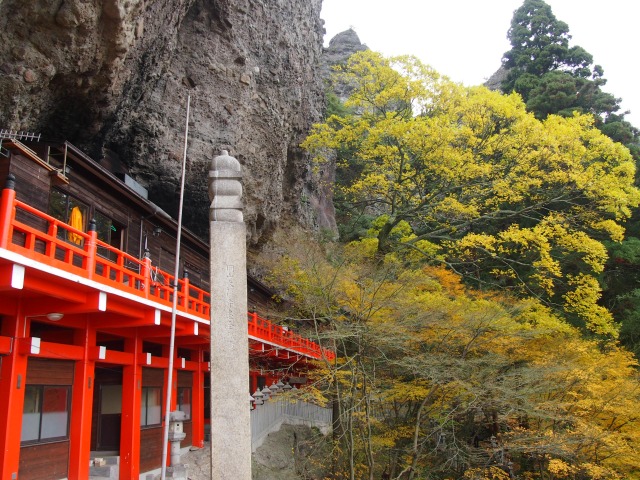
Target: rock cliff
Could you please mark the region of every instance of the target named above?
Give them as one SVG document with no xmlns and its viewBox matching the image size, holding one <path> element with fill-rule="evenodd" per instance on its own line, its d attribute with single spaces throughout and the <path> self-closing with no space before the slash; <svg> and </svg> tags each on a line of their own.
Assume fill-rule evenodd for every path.
<svg viewBox="0 0 640 480">
<path fill-rule="evenodd" d="M 369 49 L 365 44 L 362 44 L 355 30 L 351 28 L 337 34 L 331 39 L 327 48 L 325 48 L 322 59 L 321 75 L 326 80 L 330 79 L 333 66 L 346 64 L 349 57 L 357 52 Z M 343 84 L 332 82 L 331 86 L 333 91 L 342 101 L 346 100 L 350 93 L 349 87 Z"/>
<path fill-rule="evenodd" d="M 278 223 L 288 219 L 317 227 L 334 228 L 330 200 L 319 186 L 306 155 L 299 147 L 311 124 L 319 120 L 323 106 L 323 84 L 319 73 L 324 29 L 320 17 L 321 0 L 11 0 L 0 1 L 0 127 L 41 132 L 44 137 L 69 140 L 97 159 L 107 158 L 110 164 L 121 163 L 135 179 L 149 189 L 150 199 L 175 216 L 183 142 L 187 93 L 191 95 L 190 135 L 184 217 L 186 226 L 206 238 L 208 207 L 206 178 L 210 159 L 225 148 L 242 163 L 245 173 L 245 218 L 249 227 L 249 245 L 259 246 Z"/>
</svg>

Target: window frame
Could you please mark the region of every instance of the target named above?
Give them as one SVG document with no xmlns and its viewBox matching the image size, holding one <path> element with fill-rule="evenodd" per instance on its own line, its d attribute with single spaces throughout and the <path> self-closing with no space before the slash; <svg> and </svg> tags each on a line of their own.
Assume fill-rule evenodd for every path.
<svg viewBox="0 0 640 480">
<path fill-rule="evenodd" d="M 48 214 L 54 218 L 70 226 L 71 218 L 71 213 L 74 207 L 78 207 L 82 214 L 82 226 L 81 231 L 87 233 L 89 218 L 92 210 L 90 205 L 71 194 L 59 188 L 51 188 L 49 192 Z M 83 243 L 82 239 L 75 241 L 70 236 L 78 237 L 78 235 L 74 234 L 65 228 L 58 228 L 57 237 L 65 241 L 82 247 Z M 59 199 L 63 211 L 58 211 L 54 202 L 54 196 L 64 196 Z"/>
<path fill-rule="evenodd" d="M 96 222 L 97 239 L 109 245 L 115 249 L 123 251 L 123 244 L 124 240 L 123 233 L 126 227 L 114 219 L 97 208 L 93 208 L 93 217 Z M 97 254 L 102 257 L 115 262 L 114 253 L 104 247 L 98 246 L 97 250 Z M 106 227 L 108 224 L 108 238 L 102 238 L 102 228 Z"/>
<path fill-rule="evenodd" d="M 141 390 L 141 397 L 140 406 L 141 410 L 140 421 L 140 425 L 141 429 L 156 428 L 162 425 L 162 387 L 156 386 L 143 386 Z M 149 392 L 154 391 L 158 392 L 160 411 L 159 419 L 158 423 L 148 424 L 149 410 Z"/>
<path fill-rule="evenodd" d="M 21 446 L 27 446 L 54 443 L 64 441 L 68 441 L 70 437 L 70 430 L 72 390 L 70 385 L 27 384 L 25 387 L 25 399 L 27 398 L 27 389 L 36 389 L 39 393 L 37 404 L 38 411 L 33 413 L 39 414 L 38 425 L 38 433 L 36 439 L 22 440 L 22 433 L 24 432 L 25 414 L 25 410 L 26 402 L 23 401 L 23 408 L 21 430 Z M 59 436 L 42 438 L 43 422 L 45 412 L 43 411 L 45 400 L 45 390 L 61 389 L 66 391 L 66 410 L 63 411 L 66 413 L 66 419 L 65 434 Z"/>
<path fill-rule="evenodd" d="M 184 412 L 187 414 L 181 407 L 188 404 L 189 409 L 188 416 L 185 417 L 185 421 L 187 422 L 192 420 L 193 402 L 192 391 L 192 387 L 188 387 L 178 387 L 177 390 L 176 405 L 176 409 Z M 183 392 L 188 391 L 189 403 L 182 403 L 183 396 Z"/>
</svg>

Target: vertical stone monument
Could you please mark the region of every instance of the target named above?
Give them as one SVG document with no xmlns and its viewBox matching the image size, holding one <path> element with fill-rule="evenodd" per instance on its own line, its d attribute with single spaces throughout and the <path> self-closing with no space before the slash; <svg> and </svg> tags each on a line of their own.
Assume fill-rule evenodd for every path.
<svg viewBox="0 0 640 480">
<path fill-rule="evenodd" d="M 210 218 L 211 321 L 211 478 L 218 480 L 251 480 L 251 445 L 250 412 L 247 396 L 249 389 L 248 338 L 246 259 L 246 227 L 243 220 L 241 169 L 239 162 L 225 151 L 212 160 L 209 176 Z"/>
</svg>

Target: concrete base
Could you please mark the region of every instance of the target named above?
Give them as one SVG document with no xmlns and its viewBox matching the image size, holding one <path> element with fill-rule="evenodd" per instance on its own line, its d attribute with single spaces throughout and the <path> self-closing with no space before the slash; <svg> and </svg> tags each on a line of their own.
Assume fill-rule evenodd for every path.
<svg viewBox="0 0 640 480">
<path fill-rule="evenodd" d="M 165 475 L 165 479 L 182 480 L 188 480 L 187 464 L 181 464 L 172 466 L 166 468 Z M 161 474 L 155 474 L 147 474 L 146 477 L 147 480 L 161 480 Z"/>
<path fill-rule="evenodd" d="M 166 472 L 166 478 L 171 478 L 175 480 L 188 480 L 187 471 L 187 466 L 183 464 L 176 465 L 169 467 L 167 467 Z"/>
</svg>

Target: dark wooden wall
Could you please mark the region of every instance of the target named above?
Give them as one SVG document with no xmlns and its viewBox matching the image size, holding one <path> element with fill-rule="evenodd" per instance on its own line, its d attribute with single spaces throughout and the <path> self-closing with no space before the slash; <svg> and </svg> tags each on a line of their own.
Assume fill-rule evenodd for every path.
<svg viewBox="0 0 640 480">
<path fill-rule="evenodd" d="M 47 211 L 49 198 L 49 192 L 51 184 L 51 177 L 46 169 L 39 166 L 33 161 L 21 155 L 12 154 L 9 171 L 15 175 L 16 179 L 15 189 L 18 198 L 22 201 L 31 205 L 40 210 Z M 3 180 L 2 189 L 5 186 Z"/>
<path fill-rule="evenodd" d="M 126 198 L 107 183 L 84 167 L 81 161 L 69 155 L 67 164 L 72 168 L 67 175 L 70 182 L 66 185 L 60 182 L 54 183 L 49 171 L 30 159 L 13 151 L 10 159 L 0 159 L 0 189 L 4 187 L 6 176 L 9 171 L 16 176 L 16 191 L 18 199 L 44 212 L 48 212 L 50 192 L 52 188 L 56 188 L 89 206 L 91 217 L 97 211 L 105 215 L 123 227 L 121 249 L 137 258 L 141 258 L 144 253 L 145 242 L 150 252 L 153 265 L 173 275 L 175 267 L 175 255 L 176 235 L 157 214 L 153 214 Z M 205 290 L 209 290 L 209 267 L 208 252 L 199 247 L 195 250 L 183 236 L 181 251 L 181 261 L 180 276 L 182 276 L 186 265 L 187 269 L 191 271 L 191 280 L 194 285 Z M 161 226 L 161 232 L 157 235 L 153 234 L 155 226 Z M 29 219 L 21 219 L 29 223 Z"/>
<path fill-rule="evenodd" d="M 74 361 L 55 360 L 29 357 L 27 365 L 27 374 L 26 383 L 34 385 L 73 385 Z"/>
<path fill-rule="evenodd" d="M 161 465 L 162 451 L 163 427 L 155 427 L 153 428 L 146 428 L 141 431 L 140 440 L 140 472 L 144 472 L 159 468 Z"/>
<path fill-rule="evenodd" d="M 68 474 L 69 442 L 66 441 L 30 446 L 21 448 L 19 466 L 19 480 L 48 480 L 66 478 Z"/>
<path fill-rule="evenodd" d="M 8 158 L 1 155 L 0 156 L 0 189 L 3 189 L 5 186 L 6 180 L 7 174 L 8 176 L 9 170 L 10 162 Z"/>
</svg>

